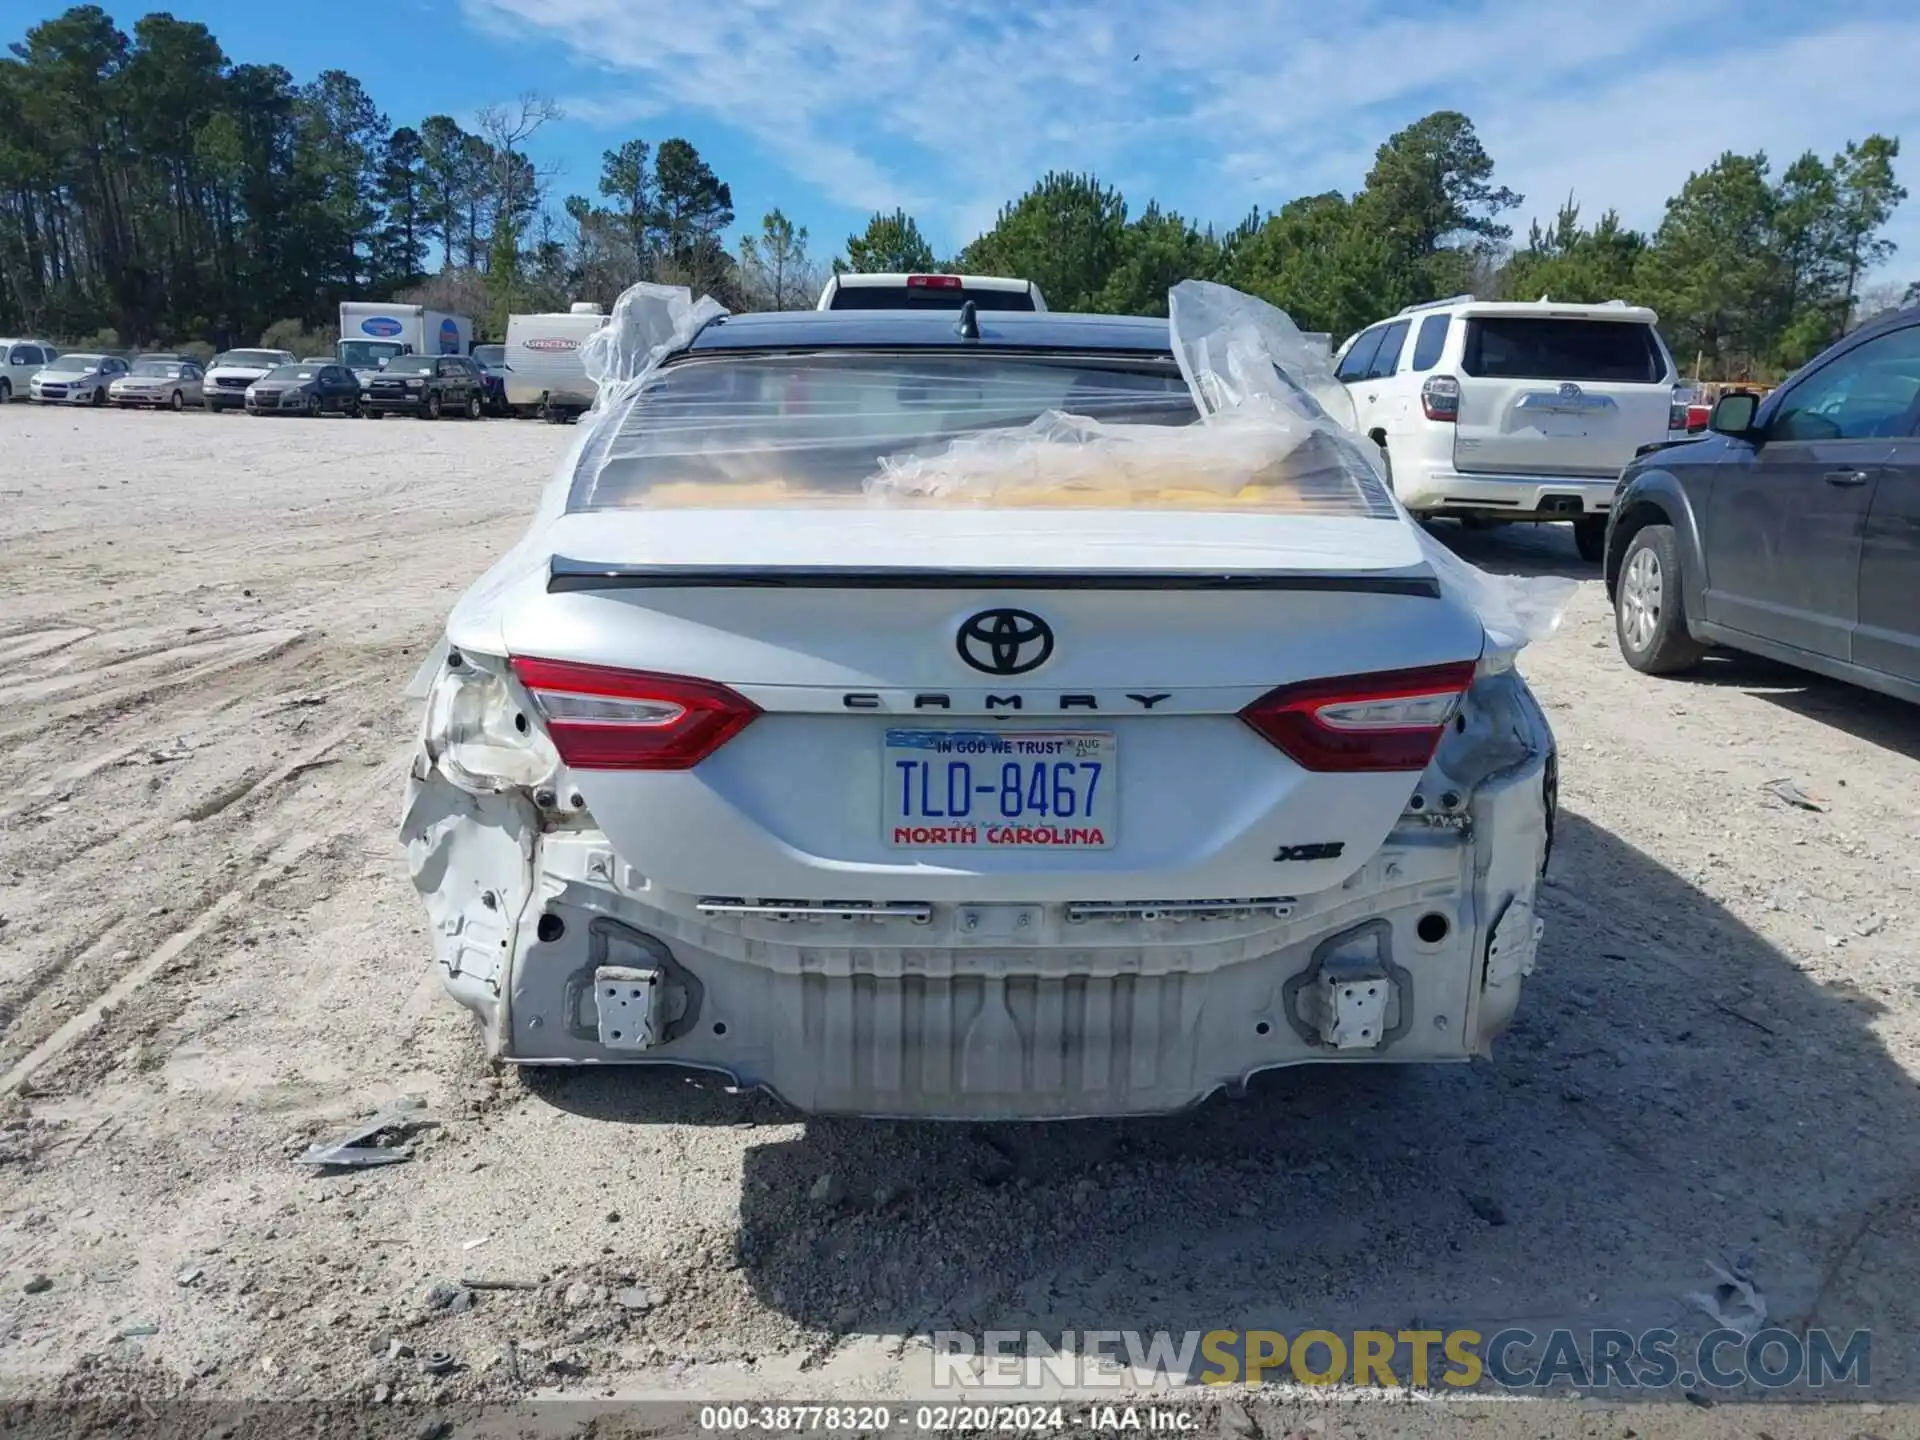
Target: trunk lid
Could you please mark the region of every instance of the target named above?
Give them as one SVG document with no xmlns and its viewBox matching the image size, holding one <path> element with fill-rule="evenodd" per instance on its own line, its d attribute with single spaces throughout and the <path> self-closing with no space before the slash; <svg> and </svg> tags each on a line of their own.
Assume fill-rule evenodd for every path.
<svg viewBox="0 0 1920 1440">
<path fill-rule="evenodd" d="M 1629 307 L 1558 313 L 1529 308 L 1530 313 L 1468 313 L 1461 367 L 1459 411 L 1455 428 L 1454 464 L 1463 473 L 1543 475 L 1594 478 L 1616 476 L 1643 444 L 1666 438 L 1673 395 L 1671 362 L 1653 327 L 1653 312 Z"/>
<path fill-rule="evenodd" d="M 751 722 L 691 769 L 661 772 L 576 768 L 570 780 L 625 862 L 665 889 L 702 896 L 870 901 L 1227 899 L 1303 894 L 1336 884 L 1374 853 L 1406 807 L 1418 770 L 1357 773 L 1309 769 L 1239 716 L 1276 687 L 1329 677 L 1474 662 L 1485 640 L 1476 616 L 1439 590 L 1411 529 L 1402 520 L 1131 512 L 849 511 L 592 513 L 559 517 L 541 538 L 546 561 L 526 571 L 494 609 L 507 654 L 718 681 L 759 707 Z M 1007 612 L 1025 617 L 1006 633 L 975 621 Z M 996 672 L 995 638 L 1010 644 L 1013 673 Z"/>
</svg>

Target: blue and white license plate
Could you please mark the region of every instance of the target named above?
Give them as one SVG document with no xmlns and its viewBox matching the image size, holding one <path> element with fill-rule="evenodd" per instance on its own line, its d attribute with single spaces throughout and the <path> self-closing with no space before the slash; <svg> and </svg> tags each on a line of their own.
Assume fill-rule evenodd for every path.
<svg viewBox="0 0 1920 1440">
<path fill-rule="evenodd" d="M 1117 838 L 1118 785 L 1116 736 L 1102 731 L 1022 731 L 890 728 L 885 733 L 882 783 L 884 836 L 890 845 L 903 848 L 1088 850 L 1112 848 Z"/>
</svg>

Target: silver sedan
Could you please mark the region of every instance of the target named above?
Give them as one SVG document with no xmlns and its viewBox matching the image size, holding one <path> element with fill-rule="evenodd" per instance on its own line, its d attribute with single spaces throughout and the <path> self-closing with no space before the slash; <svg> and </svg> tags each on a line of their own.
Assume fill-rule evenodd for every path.
<svg viewBox="0 0 1920 1440">
<path fill-rule="evenodd" d="M 120 408 L 152 407 L 182 411 L 187 405 L 200 406 L 203 398 L 203 370 L 197 363 L 187 360 L 142 359 L 134 362 L 129 373 L 114 380 L 109 387 L 109 400 Z"/>
</svg>

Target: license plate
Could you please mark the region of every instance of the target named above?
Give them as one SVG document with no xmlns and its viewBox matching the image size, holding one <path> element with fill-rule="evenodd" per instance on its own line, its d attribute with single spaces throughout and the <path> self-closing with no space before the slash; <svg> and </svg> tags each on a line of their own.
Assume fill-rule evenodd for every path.
<svg viewBox="0 0 1920 1440">
<path fill-rule="evenodd" d="M 1112 732 L 887 729 L 882 758 L 883 834 L 892 847 L 986 850 L 1096 850 L 1112 848 L 1117 838 L 1117 740 Z"/>
</svg>

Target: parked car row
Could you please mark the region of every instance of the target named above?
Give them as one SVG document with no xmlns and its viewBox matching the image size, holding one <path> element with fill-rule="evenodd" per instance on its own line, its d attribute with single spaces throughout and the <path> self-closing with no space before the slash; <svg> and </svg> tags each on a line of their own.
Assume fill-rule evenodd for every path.
<svg viewBox="0 0 1920 1440">
<path fill-rule="evenodd" d="M 97 352 L 57 353 L 52 345 L 40 341 L 0 340 L 0 405 L 20 397 L 39 404 L 183 410 L 190 406 L 210 411 L 241 410 L 253 415 L 313 415 L 334 413 L 378 419 L 388 414 L 410 414 L 428 418 L 508 413 L 503 378 L 472 357 L 448 355 L 401 355 L 364 376 L 331 357 L 297 358 L 289 351 L 258 348 L 222 352 L 205 366 L 189 355 L 154 353 L 129 359 Z"/>
</svg>

